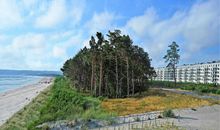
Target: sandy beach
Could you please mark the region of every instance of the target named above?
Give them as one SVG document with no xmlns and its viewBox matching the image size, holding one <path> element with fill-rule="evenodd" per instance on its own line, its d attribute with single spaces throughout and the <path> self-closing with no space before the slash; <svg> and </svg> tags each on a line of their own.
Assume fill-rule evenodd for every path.
<svg viewBox="0 0 220 130">
<path fill-rule="evenodd" d="M 7 91 L 7 92 L 0 93 L 0 125 L 1 125 L 9 119 L 13 114 L 17 112 L 21 109 L 26 105 L 32 101 L 39 93 L 52 84 L 53 78 L 49 77 L 46 77 L 39 81 L 38 83 L 26 86 L 16 89 Z"/>
</svg>

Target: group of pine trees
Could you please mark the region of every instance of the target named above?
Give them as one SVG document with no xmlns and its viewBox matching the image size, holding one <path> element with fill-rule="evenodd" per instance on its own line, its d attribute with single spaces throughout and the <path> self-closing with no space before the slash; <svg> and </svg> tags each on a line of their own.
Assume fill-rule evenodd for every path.
<svg viewBox="0 0 220 130">
<path fill-rule="evenodd" d="M 148 53 L 143 50 L 144 49 L 133 44 L 132 39 L 127 35 L 122 35 L 120 30 L 116 30 L 112 32 L 110 30 L 107 35 L 107 39 L 105 39 L 102 33 L 98 32 L 97 31 L 96 38 L 92 36 L 89 42 L 90 46 L 89 49 L 85 47 L 78 52 L 74 57 L 66 61 L 61 69 L 65 77 L 69 78 L 70 80 L 79 91 L 86 91 L 90 93 L 95 96 L 120 97 L 128 97 L 133 95 L 138 92 L 140 93 L 148 88 L 148 79 L 152 77 L 155 73 L 153 67 L 151 67 L 150 59 Z"/>
</svg>

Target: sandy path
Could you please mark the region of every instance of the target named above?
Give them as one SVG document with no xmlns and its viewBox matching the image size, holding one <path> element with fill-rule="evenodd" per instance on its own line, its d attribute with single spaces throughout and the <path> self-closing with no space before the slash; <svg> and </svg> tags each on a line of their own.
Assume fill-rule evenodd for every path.
<svg viewBox="0 0 220 130">
<path fill-rule="evenodd" d="M 190 95 L 195 97 L 205 99 L 209 99 L 220 100 L 220 96 L 218 95 L 210 94 L 206 93 L 202 93 L 200 94 L 194 91 L 183 90 L 177 89 L 163 88 L 153 88 L 151 89 L 156 89 L 168 91 L 175 93 L 180 94 Z"/>
<path fill-rule="evenodd" d="M 175 114 L 178 115 L 180 115 L 180 118 L 178 119 L 171 119 L 169 120 L 174 120 L 175 125 L 180 126 L 187 129 L 188 130 L 220 130 L 220 105 L 212 105 L 214 106 L 209 106 L 201 107 L 197 109 L 196 110 L 196 111 L 189 109 L 175 110 Z"/>
<path fill-rule="evenodd" d="M 20 88 L 12 90 L 2 93 L 0 93 L 0 125 L 1 125 L 15 113 L 17 112 L 21 109 L 26 105 L 31 102 L 32 99 L 34 98 L 42 91 L 50 85 L 52 84 L 52 82 L 53 78 L 50 78 L 48 77 L 41 80 L 41 81 L 35 84 L 30 85 Z"/>
<path fill-rule="evenodd" d="M 174 112 L 176 116 L 179 116 L 179 118 L 162 118 L 154 120 L 155 119 L 150 120 L 146 120 L 142 122 L 141 120 L 138 122 L 124 123 L 117 125 L 110 126 L 94 129 L 95 130 L 133 130 L 130 128 L 137 128 L 141 129 L 142 128 L 147 128 L 144 126 L 155 126 L 156 123 L 158 127 L 159 126 L 167 122 L 171 123 L 170 124 L 174 123 L 174 125 L 187 130 L 220 130 L 220 105 L 215 105 L 211 106 L 207 106 L 196 108 L 196 110 L 193 110 L 189 108 L 187 109 L 175 109 Z M 144 116 L 144 114 L 139 114 L 139 118 L 142 119 L 141 115 Z M 128 120 L 134 120 L 132 119 L 137 117 L 135 117 L 129 117 L 130 119 Z"/>
</svg>

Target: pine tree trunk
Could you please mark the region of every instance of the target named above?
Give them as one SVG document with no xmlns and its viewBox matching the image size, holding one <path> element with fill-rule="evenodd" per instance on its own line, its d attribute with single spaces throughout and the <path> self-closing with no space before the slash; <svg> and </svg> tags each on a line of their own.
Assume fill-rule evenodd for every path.
<svg viewBox="0 0 220 130">
<path fill-rule="evenodd" d="M 107 81 L 108 83 L 107 78 L 108 78 L 106 74 L 105 79 L 105 96 L 107 96 L 107 91 L 108 87 L 107 86 Z"/>
<path fill-rule="evenodd" d="M 94 59 L 92 59 L 92 68 L 91 81 L 91 85 L 90 92 L 92 93 L 93 92 L 93 88 L 94 78 Z"/>
<path fill-rule="evenodd" d="M 174 74 L 174 85 L 176 89 L 176 72 L 175 65 L 173 66 Z"/>
<path fill-rule="evenodd" d="M 95 79 L 94 77 L 94 95 L 97 96 L 97 81 L 96 68 L 96 63 L 94 66 L 95 71 L 94 74 Z"/>
<path fill-rule="evenodd" d="M 141 94 L 141 88 L 143 85 L 143 79 L 141 77 L 140 82 L 139 94 Z"/>
<path fill-rule="evenodd" d="M 132 68 L 132 95 L 134 95 L 134 73 Z"/>
<path fill-rule="evenodd" d="M 127 97 L 129 97 L 129 89 L 130 91 L 129 82 L 129 64 L 128 57 L 126 57 L 127 71 Z"/>
<path fill-rule="evenodd" d="M 118 86 L 118 61 L 117 56 L 115 57 L 116 67 L 115 65 L 116 69 L 116 99 L 118 96 L 118 89 L 119 91 Z"/>
<path fill-rule="evenodd" d="M 100 67 L 100 74 L 99 79 L 100 77 L 99 82 L 99 96 L 101 96 L 101 91 L 102 83 L 103 73 L 102 75 L 103 69 L 103 65 L 102 60 L 101 58 Z"/>
</svg>

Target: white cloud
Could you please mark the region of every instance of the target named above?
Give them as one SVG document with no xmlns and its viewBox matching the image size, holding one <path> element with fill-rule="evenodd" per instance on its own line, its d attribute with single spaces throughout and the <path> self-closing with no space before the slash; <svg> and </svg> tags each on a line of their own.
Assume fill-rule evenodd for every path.
<svg viewBox="0 0 220 130">
<path fill-rule="evenodd" d="M 85 6 L 85 1 L 76 1 L 59 0 L 55 0 L 50 3 L 46 3 L 50 5 L 49 6 L 46 11 L 45 8 L 44 4 L 42 4 L 42 8 L 41 15 L 36 18 L 35 26 L 37 27 L 44 28 L 53 28 L 66 22 L 68 22 L 68 24 L 74 26 L 79 23 L 83 15 Z M 27 4 L 29 4 L 28 2 Z"/>
<path fill-rule="evenodd" d="M 37 0 L 22 0 L 22 2 L 24 5 L 24 7 L 29 8 L 33 7 L 37 2 Z"/>
<path fill-rule="evenodd" d="M 53 0 L 46 13 L 42 15 L 36 19 L 36 23 L 35 23 L 37 27 L 39 27 L 46 28 L 55 26 L 61 22 L 65 20 L 67 12 L 66 9 L 66 4 L 64 0 Z"/>
<path fill-rule="evenodd" d="M 142 40 L 142 46 L 149 52 L 151 57 L 153 57 L 153 62 L 158 65 L 158 61 L 164 60 L 161 58 L 165 55 L 168 44 L 171 44 L 173 40 L 179 44 L 182 51 L 184 60 L 188 60 L 197 52 L 198 52 L 204 48 L 214 44 L 219 44 L 220 40 L 219 38 L 220 34 L 219 32 L 220 28 L 220 23 L 218 22 L 220 17 L 220 12 L 216 10 L 218 10 L 218 1 L 210 0 L 208 1 L 195 3 L 188 11 L 178 11 L 171 16 L 170 18 L 166 19 L 160 19 L 154 8 L 150 8 L 146 10 L 146 11 L 143 15 L 134 17 L 129 20 L 124 28 L 128 32 Z M 161 62 L 161 66 L 163 63 Z"/>
<path fill-rule="evenodd" d="M 151 26 L 153 26 L 156 21 L 157 17 L 157 15 L 155 9 L 151 7 L 152 8 L 147 9 L 144 14 L 145 15 L 140 16 L 136 16 L 131 19 L 128 21 L 126 26 L 128 27 L 126 28 L 131 28 L 134 32 L 135 33 L 139 36 L 146 36 L 146 30 L 147 28 L 151 28 Z"/>
<path fill-rule="evenodd" d="M 16 4 L 16 1 L 10 0 L 0 0 L 0 29 L 3 28 L 14 27 L 23 23 L 23 19 L 20 13 L 20 9 L 19 8 Z"/>
<path fill-rule="evenodd" d="M 62 57 L 60 58 L 65 57 L 66 57 L 67 53 L 66 55 L 66 50 L 63 48 L 56 46 L 54 46 L 53 49 L 53 56 L 58 58 Z"/>
<path fill-rule="evenodd" d="M 117 17 L 115 14 L 107 12 L 103 12 L 101 13 L 94 13 L 94 14 L 91 20 L 89 20 L 86 24 L 86 28 L 88 28 L 91 35 L 92 34 L 93 34 L 97 32 L 97 31 L 101 32 L 99 31 L 104 31 L 113 29 L 113 25 L 114 27 L 113 23 L 115 19 L 116 21 Z"/>
<path fill-rule="evenodd" d="M 86 1 L 74 1 L 60 0 L 48 1 L 28 0 L 23 0 L 23 2 L 19 2 L 15 0 L 0 0 L 0 29 L 10 27 L 24 27 L 19 25 L 26 25 L 22 34 L 16 34 L 12 36 L 8 36 L 7 34 L 0 34 L 0 68 L 36 69 L 56 69 L 60 68 L 65 60 L 73 56 L 73 54 L 69 54 L 70 49 L 74 54 L 80 47 L 88 46 L 90 36 L 95 34 L 98 30 L 105 34 L 108 30 L 114 30 L 117 25 L 119 18 L 115 13 L 106 11 L 94 13 L 91 18 L 84 25 L 80 25 L 86 6 Z M 220 43 L 220 21 L 219 23 L 220 13 L 217 8 L 219 4 L 217 0 L 197 1 L 190 9 L 176 12 L 168 18 L 162 20 L 154 7 L 147 8 L 143 15 L 133 17 L 128 20 L 125 25 L 121 27 L 123 33 L 130 34 L 135 43 L 143 47 L 147 51 L 153 59 L 154 64 L 158 66 L 165 64 L 162 58 L 166 51 L 167 47 L 172 41 L 176 41 L 180 46 L 182 53 L 180 58 L 186 61 L 208 46 Z M 34 31 L 40 32 L 38 29 L 46 28 L 49 29 L 60 26 L 65 26 L 65 28 L 53 30 L 49 30 L 48 32 L 34 33 Z M 33 31 L 33 26 L 36 27 Z"/>
<path fill-rule="evenodd" d="M 12 40 L 11 44 L 7 45 L 5 48 L 5 55 L 7 60 L 12 61 L 8 63 L 17 63 L 18 67 L 17 65 L 16 68 L 20 68 L 20 67 L 24 68 L 29 69 L 33 67 L 38 67 L 35 69 L 43 69 L 41 68 L 45 66 L 36 65 L 39 64 L 37 63 L 44 62 L 44 58 L 48 56 L 44 54 L 47 52 L 47 46 L 48 45 L 44 44 L 46 39 L 45 40 L 45 36 L 42 34 L 37 34 L 27 33 L 29 34 L 25 34 L 17 36 Z M 11 56 L 8 59 L 7 58 L 7 56 Z M 19 65 L 23 65 L 23 67 L 21 66 Z M 10 66 L 10 65 L 11 64 L 7 65 Z M 34 64 L 29 64 L 32 63 Z"/>
<path fill-rule="evenodd" d="M 9 36 L 4 34 L 0 34 L 0 43 L 4 43 L 8 41 L 6 40 L 9 40 L 10 37 Z"/>
<path fill-rule="evenodd" d="M 185 20 L 183 27 L 183 32 L 182 32 L 186 40 L 189 44 L 189 46 L 187 49 L 192 52 L 196 51 L 213 44 L 219 43 L 220 41 L 219 36 L 220 38 L 220 24 L 219 19 L 220 21 L 219 1 L 211 0 L 206 2 L 195 4 L 189 12 L 184 20 Z"/>
<path fill-rule="evenodd" d="M 86 4 L 84 0 L 79 0 L 81 1 L 72 1 L 74 2 L 70 5 L 69 14 L 70 20 L 71 20 L 73 25 L 77 24 L 78 23 L 79 23 L 82 18 L 84 12 L 85 6 Z"/>
</svg>

